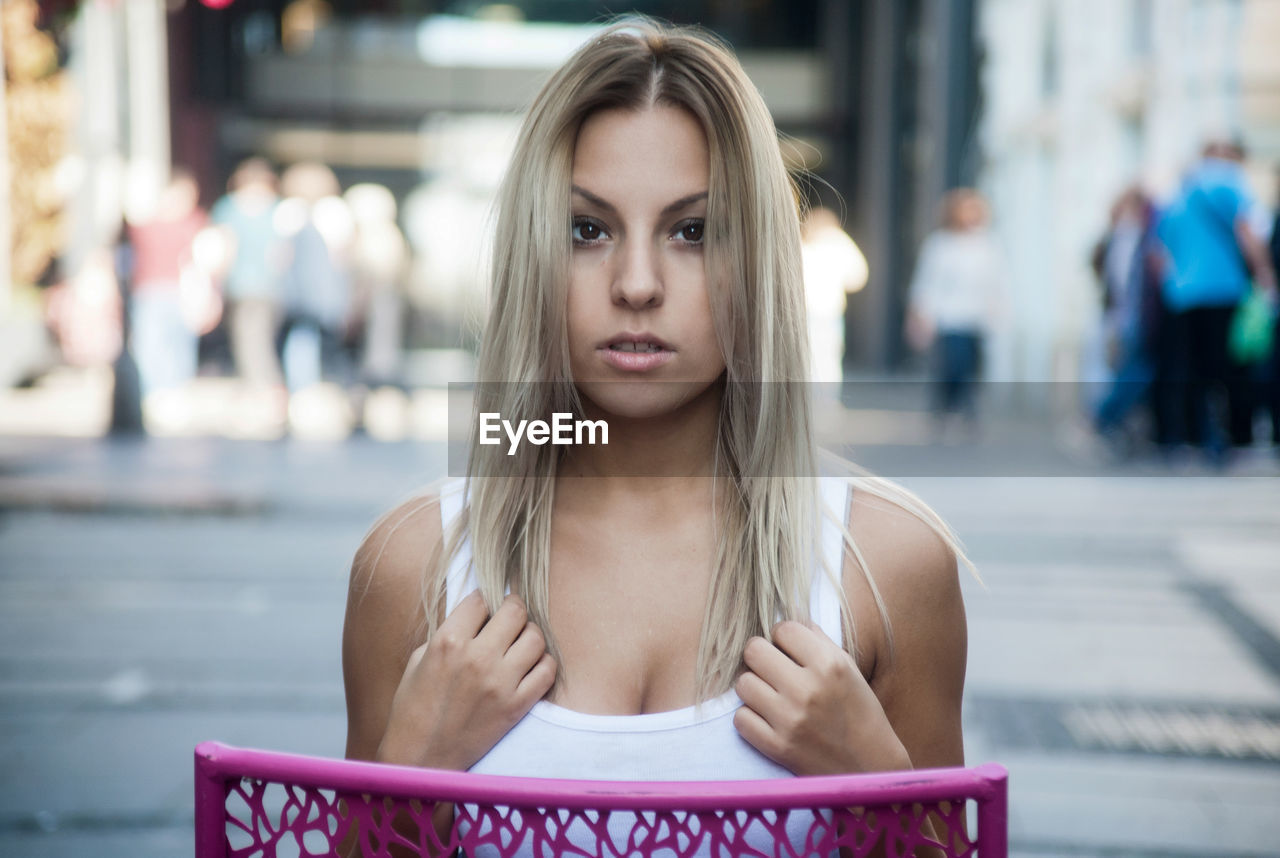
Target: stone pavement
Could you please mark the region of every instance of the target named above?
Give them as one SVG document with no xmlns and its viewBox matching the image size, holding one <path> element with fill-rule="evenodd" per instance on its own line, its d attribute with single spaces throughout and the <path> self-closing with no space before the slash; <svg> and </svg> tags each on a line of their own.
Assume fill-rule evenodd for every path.
<svg viewBox="0 0 1280 858">
<path fill-rule="evenodd" d="M 970 761 L 994 759 L 1009 767 L 1012 805 L 1011 841 L 1021 855 L 1280 855 L 1275 826 L 1280 800 L 1280 484 L 1275 478 L 1166 477 L 921 480 L 917 487 L 962 534 L 981 570 L 985 586 L 966 583 L 970 636 L 965 742 Z"/>
<path fill-rule="evenodd" d="M 348 559 L 372 518 L 445 469 L 441 443 L 381 444 L 359 439 L 340 444 L 173 439 L 127 444 L 82 440 L 0 438 L 0 856 L 169 856 L 191 853 L 191 751 L 200 740 L 340 756 L 345 732 L 339 648 Z M 855 455 L 870 468 L 900 478 L 952 521 L 979 567 L 984 583 L 965 580 L 970 636 L 966 739 L 969 762 L 998 761 L 1010 768 L 1012 852 L 1032 856 L 1280 856 L 1275 823 L 1280 801 L 1280 483 L 1272 466 L 1258 464 L 1234 477 L 1191 467 L 1172 475 L 1142 465 L 1117 469 L 1061 452 L 1050 435 L 1018 427 L 993 430 L 984 447 L 919 445 L 917 418 L 868 409 Z"/>
</svg>

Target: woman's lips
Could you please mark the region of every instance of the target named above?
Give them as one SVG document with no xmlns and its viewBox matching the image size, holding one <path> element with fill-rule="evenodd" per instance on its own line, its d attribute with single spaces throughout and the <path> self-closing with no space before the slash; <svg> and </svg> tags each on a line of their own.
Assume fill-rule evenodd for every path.
<svg viewBox="0 0 1280 858">
<path fill-rule="evenodd" d="M 645 372 L 656 368 L 666 363 L 675 356 L 675 352 L 667 349 L 660 349 L 653 351 L 623 351 L 607 347 L 603 347 L 596 350 L 601 359 L 607 364 L 619 370 L 626 372 Z"/>
</svg>

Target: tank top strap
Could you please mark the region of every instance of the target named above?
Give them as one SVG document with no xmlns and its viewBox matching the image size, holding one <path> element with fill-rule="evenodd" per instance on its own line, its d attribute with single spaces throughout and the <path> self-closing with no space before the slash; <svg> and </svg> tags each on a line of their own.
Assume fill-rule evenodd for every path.
<svg viewBox="0 0 1280 858">
<path fill-rule="evenodd" d="M 457 604 L 478 586 L 471 560 L 470 535 L 466 535 L 450 563 L 446 578 L 446 616 L 452 613 Z M 442 534 L 447 538 L 449 529 L 462 513 L 465 503 L 465 480 L 457 479 L 445 483 L 440 490 L 440 507 L 442 523 Z"/>
<path fill-rule="evenodd" d="M 816 564 L 811 589 L 810 616 L 834 642 L 842 646 L 843 638 L 838 587 L 842 577 L 844 547 L 840 524 L 848 523 L 850 486 L 848 482 L 838 477 L 822 477 L 820 497 L 821 507 L 821 559 L 826 562 Z M 827 569 L 836 577 L 833 581 Z"/>
</svg>

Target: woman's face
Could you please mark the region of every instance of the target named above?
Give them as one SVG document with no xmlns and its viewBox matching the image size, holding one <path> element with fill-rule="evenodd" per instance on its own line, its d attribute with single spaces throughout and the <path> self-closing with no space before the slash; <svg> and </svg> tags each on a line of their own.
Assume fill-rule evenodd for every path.
<svg viewBox="0 0 1280 858">
<path fill-rule="evenodd" d="M 713 327 L 703 243 L 709 175 L 709 155 L 705 136 L 697 119 L 683 110 L 666 105 L 637 110 L 608 109 L 591 115 L 581 126 L 574 151 L 571 201 L 573 246 L 567 312 L 571 372 L 581 394 L 607 413 L 635 418 L 666 414 L 707 391 L 726 368 Z"/>
</svg>

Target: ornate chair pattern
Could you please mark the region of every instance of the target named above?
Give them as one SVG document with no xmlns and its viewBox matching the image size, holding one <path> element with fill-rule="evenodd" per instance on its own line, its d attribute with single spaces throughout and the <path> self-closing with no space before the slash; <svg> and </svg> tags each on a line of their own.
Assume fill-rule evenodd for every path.
<svg viewBox="0 0 1280 858">
<path fill-rule="evenodd" d="M 952 858 L 1005 858 L 1007 847 L 1007 773 L 1001 766 L 761 781 L 681 782 L 601 782 L 499 777 L 381 765 L 236 748 L 208 741 L 196 748 L 196 858 L 307 858 L 345 854 L 344 858 L 400 858 L 405 855 L 493 858 L 797 858 L 832 854 L 864 858 L 879 846 L 885 856 L 925 855 Z M 453 824 L 444 838 L 430 822 L 439 803 L 454 804 Z M 928 818 L 936 841 L 922 828 Z"/>
</svg>

